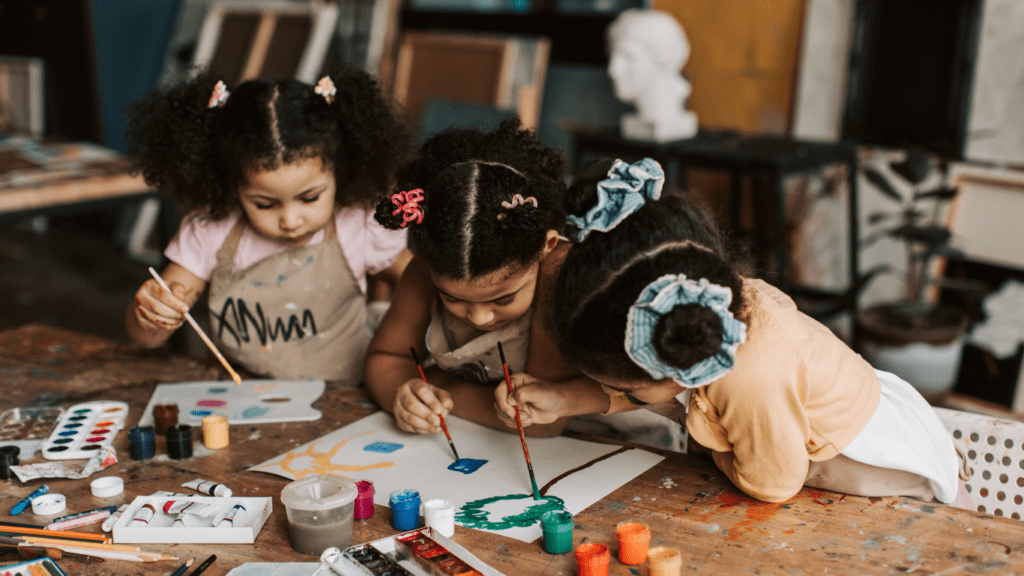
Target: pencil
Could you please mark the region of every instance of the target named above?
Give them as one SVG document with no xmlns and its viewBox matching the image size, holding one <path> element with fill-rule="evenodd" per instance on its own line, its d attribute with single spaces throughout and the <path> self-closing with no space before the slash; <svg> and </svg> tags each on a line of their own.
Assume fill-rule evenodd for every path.
<svg viewBox="0 0 1024 576">
<path fill-rule="evenodd" d="M 182 576 L 187 569 L 193 565 L 195 559 L 194 557 L 187 561 L 172 574 L 172 576 Z"/>
<path fill-rule="evenodd" d="M 449 444 L 457 461 L 460 459 L 446 424 L 444 417 L 439 415 L 440 423 Z M 429 384 L 414 347 L 411 347 L 410 350 L 420 375 L 425 383 Z"/>
<path fill-rule="evenodd" d="M 0 535 L 7 535 L 11 537 L 20 536 L 37 536 L 51 539 L 55 538 L 75 540 L 84 540 L 108 543 L 110 539 L 106 536 L 89 533 L 66 531 L 57 531 L 41 529 L 0 526 Z"/>
<path fill-rule="evenodd" d="M 531 481 L 533 493 L 535 500 L 541 500 L 534 472 L 530 458 L 519 414 L 518 406 L 514 406 L 515 417 Z M 501 342 L 499 340 L 498 348 L 501 359 L 509 394 L 513 394 L 513 389 L 506 361 Z"/>
<path fill-rule="evenodd" d="M 198 576 L 208 568 L 216 559 L 216 555 L 211 555 L 198 566 L 194 571 L 190 573 L 190 576 Z"/>
<path fill-rule="evenodd" d="M 237 373 L 230 365 L 222 354 L 194 319 L 188 311 L 185 314 L 186 319 L 196 331 L 206 345 L 215 355 L 237 385 L 241 385 L 241 378 Z M 165 291 L 171 292 L 171 290 L 159 274 L 154 268 L 149 267 L 149 271 Z"/>
</svg>

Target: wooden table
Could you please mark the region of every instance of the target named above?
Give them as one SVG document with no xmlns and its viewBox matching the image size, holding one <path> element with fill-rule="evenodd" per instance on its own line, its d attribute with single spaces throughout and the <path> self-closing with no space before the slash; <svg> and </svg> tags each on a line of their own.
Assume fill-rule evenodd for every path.
<svg viewBox="0 0 1024 576">
<path fill-rule="evenodd" d="M 682 551 L 684 574 L 979 574 L 1024 574 L 1024 522 L 901 498 L 871 499 L 808 489 L 784 504 L 767 504 L 745 497 L 704 457 L 671 454 L 656 466 L 575 516 L 574 541 L 607 543 L 615 554 L 614 528 L 621 521 L 646 521 L 652 530 L 652 544 L 671 546 Z M 177 490 L 182 482 L 199 476 L 232 486 L 236 496 L 272 496 L 275 510 L 253 545 L 142 545 L 143 550 L 168 552 L 182 558 L 219 556 L 206 575 L 217 576 L 245 562 L 306 562 L 315 560 L 291 550 L 280 495 L 287 478 L 244 470 L 376 411 L 362 390 L 331 385 L 315 405 L 324 415 L 318 422 L 232 426 L 230 447 L 182 461 L 167 460 L 163 440 L 158 440 L 156 458 L 140 462 L 129 459 L 125 434 L 115 444 L 121 460 L 111 468 L 128 482 L 121 503 L 158 490 Z M 140 351 L 99 337 L 37 325 L 0 332 L 0 407 L 62 405 L 95 400 L 123 400 L 131 406 L 130 427 L 138 420 L 157 383 L 224 377 L 217 365 L 151 351 Z M 457 527 L 454 540 L 508 576 L 576 574 L 574 555 L 546 555 L 540 541 L 526 543 L 493 534 Z M 69 574 L 113 575 L 170 574 L 179 563 L 142 564 L 109 560 L 98 565 L 66 560 L 59 561 Z M 67 496 L 73 510 L 91 509 L 105 503 L 91 495 L 87 480 L 50 480 L 44 482 Z M 378 506 L 372 519 L 356 522 L 355 537 L 357 544 L 392 534 L 387 507 Z M 12 521 L 7 514 L 13 504 L 45 481 L 22 483 L 16 479 L 0 483 L 0 521 Z M 626 567 L 613 558 L 610 573 L 623 576 L 642 573 L 637 567 Z M 30 511 L 15 518 L 20 522 L 41 523 Z"/>
</svg>

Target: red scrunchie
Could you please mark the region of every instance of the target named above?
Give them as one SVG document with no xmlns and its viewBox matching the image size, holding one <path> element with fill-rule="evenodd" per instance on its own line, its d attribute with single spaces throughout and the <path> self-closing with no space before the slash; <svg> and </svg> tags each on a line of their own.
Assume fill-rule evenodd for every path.
<svg viewBox="0 0 1024 576">
<path fill-rule="evenodd" d="M 400 192 L 392 195 L 391 200 L 397 207 L 392 213 L 393 216 L 402 213 L 403 221 L 399 226 L 405 228 L 414 219 L 418 225 L 422 222 L 424 215 L 423 209 L 419 206 L 419 202 L 424 200 L 424 193 L 422 189 L 415 189 L 413 190 Z"/>
</svg>

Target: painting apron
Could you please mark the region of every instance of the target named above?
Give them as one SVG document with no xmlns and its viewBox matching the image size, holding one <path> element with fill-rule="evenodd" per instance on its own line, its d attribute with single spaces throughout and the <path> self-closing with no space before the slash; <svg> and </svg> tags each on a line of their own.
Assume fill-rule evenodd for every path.
<svg viewBox="0 0 1024 576">
<path fill-rule="evenodd" d="M 210 279 L 209 307 L 213 338 L 224 355 L 231 361 L 254 373 L 280 379 L 324 379 L 356 384 L 362 380 L 364 358 L 371 335 L 367 322 L 366 299 L 337 239 L 336 222 L 333 217 L 326 228 L 323 241 L 316 245 L 291 248 L 263 259 L 244 270 L 233 272 L 238 245 L 248 224 L 243 216 L 233 228 L 217 253 L 217 262 Z"/>
<path fill-rule="evenodd" d="M 440 303 L 435 303 L 431 321 L 426 334 L 426 345 L 432 361 L 440 368 L 453 373 L 466 380 L 480 384 L 493 384 L 505 378 L 497 343 L 501 342 L 509 370 L 511 374 L 524 372 L 527 364 L 530 339 L 530 330 L 533 308 L 529 308 L 521 317 L 499 329 L 482 334 L 466 342 L 456 334 L 455 326 L 459 320 Z"/>
</svg>

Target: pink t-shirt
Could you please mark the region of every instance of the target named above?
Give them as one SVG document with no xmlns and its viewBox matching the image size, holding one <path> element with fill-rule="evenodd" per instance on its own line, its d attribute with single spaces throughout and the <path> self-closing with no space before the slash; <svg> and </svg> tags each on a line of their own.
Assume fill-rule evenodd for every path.
<svg viewBox="0 0 1024 576">
<path fill-rule="evenodd" d="M 361 288 L 366 292 L 366 274 L 374 274 L 389 267 L 406 244 L 405 230 L 394 231 L 384 228 L 373 219 L 373 212 L 357 208 L 344 208 L 339 211 L 336 218 L 337 238 Z M 213 221 L 199 217 L 194 212 L 185 218 L 176 236 L 165 250 L 166 257 L 208 282 L 216 263 L 216 254 L 242 213 L 235 213 L 223 220 Z M 285 247 L 259 236 L 251 228 L 247 228 L 240 241 L 235 258 L 233 272 L 238 272 L 265 258 L 284 251 Z M 314 245 L 323 241 L 325 230 L 316 233 L 308 245 Z"/>
</svg>

